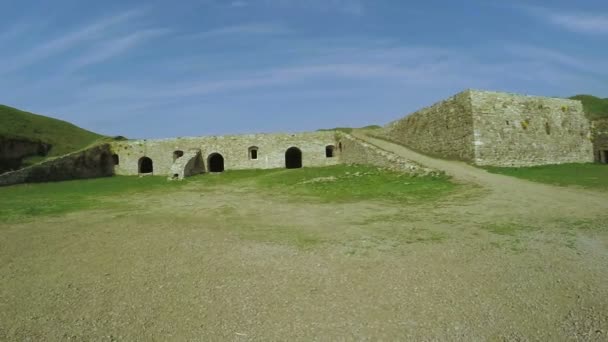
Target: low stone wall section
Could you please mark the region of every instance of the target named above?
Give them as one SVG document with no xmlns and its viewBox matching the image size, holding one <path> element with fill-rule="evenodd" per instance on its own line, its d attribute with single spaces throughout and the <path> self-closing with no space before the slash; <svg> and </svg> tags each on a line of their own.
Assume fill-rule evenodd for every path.
<svg viewBox="0 0 608 342">
<path fill-rule="evenodd" d="M 18 170 L 5 173 L 0 175 L 0 186 L 5 186 L 23 183 L 27 183 L 48 182 L 113 176 L 113 164 L 111 156 L 110 144 L 104 144 L 45 161 L 35 165 Z"/>
<path fill-rule="evenodd" d="M 423 166 L 413 161 L 404 158 L 398 155 L 380 148 L 355 137 L 349 134 L 339 132 L 336 135 L 338 142 L 338 148 L 340 151 L 341 161 L 346 164 L 353 164 L 372 165 L 398 172 L 401 172 L 419 176 L 434 176 L 443 175 L 444 173 L 438 170 Z"/>
<path fill-rule="evenodd" d="M 179 151 L 183 152 L 198 148 L 201 152 L 204 170 L 209 171 L 209 159 L 211 155 L 218 154 L 222 156 L 225 170 L 256 169 L 285 168 L 286 150 L 294 146 L 301 151 L 302 163 L 303 167 L 313 167 L 334 165 L 340 163 L 339 152 L 335 149 L 336 143 L 334 132 L 312 132 L 308 133 L 280 134 L 253 134 L 225 136 L 194 137 L 152 140 L 137 140 L 116 142 L 112 142 L 112 150 L 118 162 L 115 168 L 116 175 L 139 175 L 139 162 L 142 157 L 149 157 L 153 162 L 153 175 L 172 176 L 171 167 L 175 160 L 175 153 Z M 334 147 L 333 153 L 331 157 L 326 156 L 326 149 L 329 145 Z M 255 159 L 251 153 L 255 149 Z"/>
</svg>

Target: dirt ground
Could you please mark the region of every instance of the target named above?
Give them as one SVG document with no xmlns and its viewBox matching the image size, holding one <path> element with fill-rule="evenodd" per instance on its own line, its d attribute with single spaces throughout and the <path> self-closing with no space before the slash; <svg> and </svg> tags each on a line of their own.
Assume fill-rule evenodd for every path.
<svg viewBox="0 0 608 342">
<path fill-rule="evenodd" d="M 112 200 L 136 204 L 128 209 L 86 211 L 24 223 L 0 224 L 0 340 L 202 340 L 306 340 L 385 340 L 608 341 L 608 193 L 544 185 L 489 173 L 461 163 L 431 159 L 394 144 L 362 136 L 376 145 L 452 175 L 456 181 L 470 185 L 440 201 L 410 206 L 374 201 L 332 205 L 254 191 L 239 185 L 209 190 L 194 185 L 174 192 L 143 197 L 135 195 Z"/>
</svg>

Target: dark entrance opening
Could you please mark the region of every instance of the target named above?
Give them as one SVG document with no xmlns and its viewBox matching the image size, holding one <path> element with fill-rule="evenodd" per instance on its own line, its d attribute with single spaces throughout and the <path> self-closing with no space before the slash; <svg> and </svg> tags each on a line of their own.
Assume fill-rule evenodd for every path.
<svg viewBox="0 0 608 342">
<path fill-rule="evenodd" d="M 119 165 L 119 156 L 117 154 L 113 154 L 112 156 L 113 164 L 115 165 Z"/>
<path fill-rule="evenodd" d="M 173 152 L 173 161 L 177 160 L 177 159 L 182 157 L 184 154 L 184 152 L 180 150 L 177 150 Z"/>
<path fill-rule="evenodd" d="M 607 164 L 608 164 L 608 150 L 602 150 L 604 151 L 600 151 L 600 163 Z"/>
<path fill-rule="evenodd" d="M 325 149 L 327 159 L 328 158 L 333 158 L 334 156 L 334 146 L 332 145 L 327 145 Z"/>
<path fill-rule="evenodd" d="M 139 167 L 138 167 L 140 175 L 141 174 L 152 173 L 153 171 L 153 163 L 151 159 L 147 157 L 144 157 L 140 158 L 138 163 Z"/>
<path fill-rule="evenodd" d="M 222 155 L 218 153 L 212 153 L 208 158 L 208 164 L 209 172 L 223 172 L 224 170 L 224 159 Z"/>
<path fill-rule="evenodd" d="M 285 154 L 285 164 L 287 169 L 291 169 L 300 168 L 302 167 L 302 152 L 296 147 L 292 147 L 288 149 L 287 150 Z"/>
</svg>

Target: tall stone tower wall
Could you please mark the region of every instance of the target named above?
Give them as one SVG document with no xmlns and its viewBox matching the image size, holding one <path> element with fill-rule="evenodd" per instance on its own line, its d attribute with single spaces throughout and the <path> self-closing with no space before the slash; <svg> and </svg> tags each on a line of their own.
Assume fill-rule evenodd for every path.
<svg viewBox="0 0 608 342">
<path fill-rule="evenodd" d="M 475 158 L 473 144 L 473 118 L 469 91 L 465 91 L 429 107 L 386 125 L 382 138 L 394 141 L 423 153 L 444 158 L 468 161 L 472 162 Z"/>
<path fill-rule="evenodd" d="M 593 162 L 590 123 L 586 118 L 580 101 L 556 98 L 539 97 L 484 91 L 470 91 L 474 126 L 474 136 L 475 164 L 480 165 L 507 166 L 528 166 L 550 164 Z"/>
<path fill-rule="evenodd" d="M 593 162 L 590 124 L 586 118 L 580 101 L 555 98 L 539 97 L 487 91 L 468 90 L 387 125 L 380 137 L 397 142 L 422 153 L 443 158 L 461 160 L 480 165 L 505 166 L 528 166 L 550 164 Z"/>
</svg>

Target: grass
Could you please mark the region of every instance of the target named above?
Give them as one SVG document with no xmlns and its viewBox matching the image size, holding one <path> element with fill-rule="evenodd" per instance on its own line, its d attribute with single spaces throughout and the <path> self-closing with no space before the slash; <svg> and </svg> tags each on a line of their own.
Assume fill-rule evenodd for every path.
<svg viewBox="0 0 608 342">
<path fill-rule="evenodd" d="M 175 188 L 182 184 L 168 181 L 163 177 L 111 177 L 86 180 L 80 180 L 51 183 L 26 184 L 0 188 L 0 222 L 8 222 L 34 218 L 40 216 L 54 215 L 88 209 L 105 208 L 112 205 L 112 202 L 104 202 L 102 197 L 111 196 L 119 196 L 142 192 L 147 192 L 160 189 Z"/>
<path fill-rule="evenodd" d="M 8 106 L 0 105 L 0 137 L 9 138 L 18 138 L 25 139 L 30 141 L 47 143 L 53 145 L 48 156 L 58 156 L 78 150 L 92 144 L 104 136 L 80 128 L 70 123 L 56 119 L 19 110 Z"/>
<path fill-rule="evenodd" d="M 563 186 L 578 186 L 595 189 L 608 190 L 608 165 L 602 164 L 590 164 L 572 164 L 550 165 L 530 167 L 513 168 L 499 167 L 485 167 L 489 172 L 507 175 L 538 182 Z"/>
<path fill-rule="evenodd" d="M 277 191 L 281 191 L 294 195 L 309 196 L 327 202 L 346 202 L 364 200 L 386 200 L 404 202 L 415 202 L 437 199 L 457 187 L 445 177 L 413 177 L 406 174 L 388 171 L 369 166 L 358 166 L 339 165 L 321 168 L 308 168 L 293 170 L 277 170 L 271 171 L 256 179 L 257 185 Z"/>
<path fill-rule="evenodd" d="M 368 166 L 339 166 L 290 170 L 283 169 L 230 171 L 217 175 L 207 174 L 189 178 L 182 182 L 168 182 L 165 177 L 114 177 L 53 183 L 29 184 L 0 188 L 0 221 L 11 221 L 34 218 L 39 216 L 60 214 L 87 209 L 102 209 L 117 205 L 114 201 L 103 201 L 108 196 L 117 198 L 137 193 L 157 193 L 175 190 L 188 186 L 194 186 L 200 192 L 223 186 L 251 187 L 253 192 L 257 189 L 267 193 L 279 193 L 297 200 L 317 200 L 325 202 L 348 202 L 364 200 L 385 200 L 415 203 L 437 199 L 455 189 L 456 185 L 450 182 L 447 178 L 413 177 Z"/>
<path fill-rule="evenodd" d="M 583 104 L 584 109 L 586 114 L 589 119 L 608 118 L 608 98 L 600 98 L 590 95 L 576 95 L 569 98 L 571 99 L 580 100 Z"/>
</svg>

